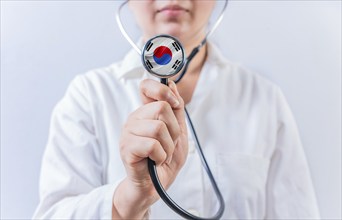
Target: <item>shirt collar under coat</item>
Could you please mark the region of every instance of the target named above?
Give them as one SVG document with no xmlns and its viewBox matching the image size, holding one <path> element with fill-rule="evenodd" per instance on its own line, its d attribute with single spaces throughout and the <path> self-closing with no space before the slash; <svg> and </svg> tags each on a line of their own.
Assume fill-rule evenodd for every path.
<svg viewBox="0 0 342 220">
<path fill-rule="evenodd" d="M 120 79 L 122 78 L 126 79 L 130 78 L 141 77 L 148 72 L 145 69 L 142 64 L 141 55 L 137 53 L 137 51 L 132 48 L 126 55 L 118 67 L 120 71 L 114 71 L 116 72 L 116 76 Z M 224 63 L 227 62 L 223 55 L 221 53 L 219 49 L 213 44 L 209 42 L 208 43 L 208 49 L 207 58 L 206 62 L 207 62 L 214 65 L 219 65 Z M 139 40 L 137 44 L 141 49 L 143 45 L 143 44 L 142 40 Z"/>
</svg>

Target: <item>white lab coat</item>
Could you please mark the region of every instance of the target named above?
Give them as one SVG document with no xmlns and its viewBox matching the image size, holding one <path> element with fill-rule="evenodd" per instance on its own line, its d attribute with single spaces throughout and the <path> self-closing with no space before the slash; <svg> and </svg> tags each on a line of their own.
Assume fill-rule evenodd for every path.
<svg viewBox="0 0 342 220">
<path fill-rule="evenodd" d="M 223 58 L 216 47 L 209 45 L 208 58 L 203 68 L 191 101 L 187 106 L 208 162 L 222 192 L 226 205 L 226 210 L 222 219 L 318 219 L 319 213 L 309 171 L 294 119 L 284 97 L 279 88 L 267 80 Z M 54 219 L 111 219 L 112 197 L 117 185 L 125 176 L 125 170 L 121 160 L 118 146 L 121 129 L 129 114 L 141 105 L 139 94 L 139 84 L 143 78 L 154 78 L 143 70 L 139 56 L 133 49 L 121 62 L 77 76 L 70 85 L 65 95 L 55 108 L 52 115 L 50 133 L 42 164 L 40 184 L 40 202 L 33 218 Z M 193 137 L 189 136 L 189 154 L 186 162 L 175 181 L 168 191 L 172 198 L 192 213 L 210 217 L 217 209 L 218 204 L 194 147 Z M 180 217 L 168 208 L 161 200 L 150 208 L 150 219 L 175 219 Z"/>
</svg>

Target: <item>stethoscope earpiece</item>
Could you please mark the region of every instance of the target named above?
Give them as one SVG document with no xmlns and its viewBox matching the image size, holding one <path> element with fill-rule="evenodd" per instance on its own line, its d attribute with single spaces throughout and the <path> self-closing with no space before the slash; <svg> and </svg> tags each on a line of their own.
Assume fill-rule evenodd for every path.
<svg viewBox="0 0 342 220">
<path fill-rule="evenodd" d="M 185 63 L 185 53 L 182 44 L 175 38 L 171 36 L 167 35 L 158 35 L 147 41 L 142 51 L 142 60 L 143 64 L 147 71 L 157 77 L 162 78 L 168 78 L 173 76 L 177 74 L 183 67 Z"/>
</svg>

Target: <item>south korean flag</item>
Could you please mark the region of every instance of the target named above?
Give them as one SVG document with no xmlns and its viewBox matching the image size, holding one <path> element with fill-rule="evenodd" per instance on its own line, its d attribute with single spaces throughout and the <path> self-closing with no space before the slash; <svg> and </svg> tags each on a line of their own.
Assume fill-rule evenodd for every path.
<svg viewBox="0 0 342 220">
<path fill-rule="evenodd" d="M 149 40 L 145 45 L 143 51 L 143 57 L 142 55 L 144 65 L 148 72 L 158 77 L 163 78 L 168 78 L 178 73 L 182 68 L 184 64 L 184 52 L 183 48 L 178 40 L 170 36 L 166 35 L 159 35 Z"/>
</svg>

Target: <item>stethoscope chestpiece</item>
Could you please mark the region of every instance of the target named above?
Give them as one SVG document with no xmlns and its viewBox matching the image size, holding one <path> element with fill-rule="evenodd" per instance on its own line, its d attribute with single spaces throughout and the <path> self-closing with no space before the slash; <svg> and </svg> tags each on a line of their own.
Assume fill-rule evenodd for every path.
<svg viewBox="0 0 342 220">
<path fill-rule="evenodd" d="M 153 75 L 159 78 L 168 78 L 173 76 L 177 74 L 183 67 L 185 63 L 185 53 L 183 47 L 179 41 L 175 38 L 171 36 L 167 35 L 159 35 L 154 37 L 147 41 L 143 49 L 142 54 L 142 61 L 146 70 Z"/>
</svg>

